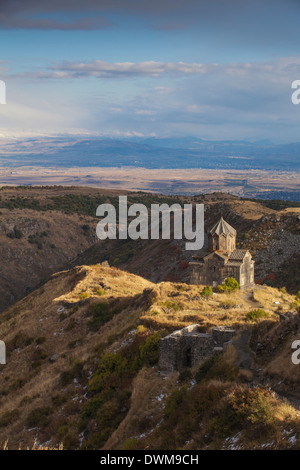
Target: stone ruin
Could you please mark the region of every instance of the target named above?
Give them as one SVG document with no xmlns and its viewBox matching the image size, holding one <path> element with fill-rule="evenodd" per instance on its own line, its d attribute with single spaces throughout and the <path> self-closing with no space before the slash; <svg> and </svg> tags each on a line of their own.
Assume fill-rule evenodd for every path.
<svg viewBox="0 0 300 470">
<path fill-rule="evenodd" d="M 180 371 L 186 368 L 192 367 L 212 356 L 222 353 L 236 332 L 228 326 L 220 326 L 212 328 L 212 334 L 204 333 L 199 332 L 199 324 L 192 324 L 180 330 L 175 331 L 169 335 L 161 339 L 159 345 L 159 368 L 163 371 L 169 372 Z"/>
</svg>

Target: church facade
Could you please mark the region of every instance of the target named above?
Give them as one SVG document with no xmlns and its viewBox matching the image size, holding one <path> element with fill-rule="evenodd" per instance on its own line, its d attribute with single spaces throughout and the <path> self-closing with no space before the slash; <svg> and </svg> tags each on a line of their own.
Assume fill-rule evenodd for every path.
<svg viewBox="0 0 300 470">
<path fill-rule="evenodd" d="M 228 277 L 234 277 L 239 283 L 241 288 L 246 288 L 254 285 L 254 262 L 250 253 L 248 250 L 236 249 L 236 230 L 231 226 L 222 218 L 216 223 L 208 233 L 208 248 L 209 252 L 205 257 L 193 256 L 193 260 L 190 264 L 190 284 L 210 285 L 213 287 L 223 284 Z"/>
</svg>

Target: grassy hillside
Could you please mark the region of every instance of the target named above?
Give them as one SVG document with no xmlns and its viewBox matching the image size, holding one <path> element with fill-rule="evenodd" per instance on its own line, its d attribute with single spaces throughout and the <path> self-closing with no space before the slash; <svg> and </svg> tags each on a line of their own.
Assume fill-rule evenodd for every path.
<svg viewBox="0 0 300 470">
<path fill-rule="evenodd" d="M 166 449 L 225 448 L 299 448 L 299 421 L 297 409 L 277 396 L 271 387 L 274 380 L 274 359 L 283 360 L 289 345 L 289 335 L 284 342 L 275 341 L 273 355 L 269 353 L 270 338 L 281 337 L 281 328 L 289 323 L 279 324 L 278 306 L 281 312 L 288 311 L 296 297 L 269 286 L 258 286 L 252 291 L 239 291 L 233 294 L 216 294 L 206 300 L 201 296 L 202 286 L 193 286 L 183 283 L 164 282 L 157 284 L 105 264 L 82 266 L 57 273 L 44 285 L 5 311 L 0 318 L 0 337 L 7 343 L 8 355 L 7 365 L 1 367 L 0 444 L 8 443 L 9 448 L 32 446 L 34 442 L 56 448 L 61 443 L 68 449 L 119 449 L 162 448 Z M 234 325 L 239 335 L 223 356 L 206 362 L 192 370 L 165 376 L 157 368 L 159 339 L 169 332 L 196 321 L 204 331 L 209 331 L 212 326 L 222 324 Z M 290 384 L 299 384 L 298 367 L 287 362 L 280 367 L 276 366 L 276 374 Z M 248 314 L 258 309 L 264 309 L 268 319 Z M 242 360 L 246 354 L 254 358 L 252 365 L 245 368 Z"/>
</svg>

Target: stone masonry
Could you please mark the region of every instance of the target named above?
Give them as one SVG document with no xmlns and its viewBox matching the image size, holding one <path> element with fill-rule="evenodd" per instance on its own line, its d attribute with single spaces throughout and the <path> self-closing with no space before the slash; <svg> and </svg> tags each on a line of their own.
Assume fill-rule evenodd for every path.
<svg viewBox="0 0 300 470">
<path fill-rule="evenodd" d="M 236 249 L 236 230 L 232 227 L 221 217 L 218 223 L 213 226 L 208 234 L 208 248 L 209 252 L 206 256 L 202 257 L 195 255 L 193 257 L 193 261 L 189 263 L 190 269 L 190 284 L 210 285 L 216 287 L 220 284 L 224 284 L 225 280 L 230 277 L 236 278 L 241 288 L 246 288 L 254 285 L 254 262 L 249 251 L 247 250 Z"/>
<path fill-rule="evenodd" d="M 214 327 L 211 334 L 199 332 L 199 324 L 194 324 L 179 330 L 178 330 L 161 339 L 159 345 L 159 366 L 161 370 L 168 372 L 180 371 L 188 367 L 192 367 L 204 360 L 212 356 L 219 354 L 223 351 L 227 344 L 235 334 L 235 330 L 225 326 Z"/>
</svg>

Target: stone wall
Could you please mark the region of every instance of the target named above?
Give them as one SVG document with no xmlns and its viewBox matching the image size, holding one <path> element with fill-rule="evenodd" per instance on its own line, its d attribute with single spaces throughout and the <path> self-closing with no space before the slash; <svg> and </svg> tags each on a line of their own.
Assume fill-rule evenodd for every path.
<svg viewBox="0 0 300 470">
<path fill-rule="evenodd" d="M 225 326 L 212 328 L 212 334 L 204 333 L 199 333 L 199 325 L 195 324 L 179 330 L 178 330 L 160 340 L 159 347 L 159 366 L 161 370 L 169 372 L 179 371 L 185 368 L 194 366 L 208 358 L 223 351 L 224 345 L 235 335 L 235 330 Z"/>
<path fill-rule="evenodd" d="M 220 326 L 212 328 L 212 337 L 216 346 L 219 347 L 223 347 L 223 345 L 231 340 L 235 334 L 235 330 L 229 327 L 225 326 Z"/>
</svg>

